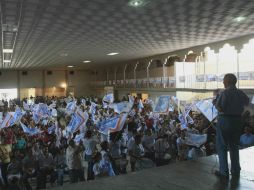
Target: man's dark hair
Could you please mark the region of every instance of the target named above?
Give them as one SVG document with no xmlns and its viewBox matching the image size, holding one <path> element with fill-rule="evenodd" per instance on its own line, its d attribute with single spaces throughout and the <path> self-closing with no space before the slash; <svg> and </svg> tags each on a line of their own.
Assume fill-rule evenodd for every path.
<svg viewBox="0 0 254 190">
<path fill-rule="evenodd" d="M 235 75 L 231 73 L 229 73 L 224 76 L 224 80 L 226 80 L 227 81 L 229 85 L 236 85 L 237 81 L 237 79 Z"/>
</svg>

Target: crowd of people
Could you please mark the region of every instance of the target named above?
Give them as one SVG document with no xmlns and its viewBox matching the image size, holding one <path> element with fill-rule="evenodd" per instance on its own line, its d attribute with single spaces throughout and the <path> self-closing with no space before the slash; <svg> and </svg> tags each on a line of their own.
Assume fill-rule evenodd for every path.
<svg viewBox="0 0 254 190">
<path fill-rule="evenodd" d="M 134 98 L 133 104 L 121 130 L 112 131 L 105 134 L 101 132 L 99 123 L 103 120 L 111 118 L 118 115 L 111 106 L 103 106 L 104 102 L 100 99 L 93 97 L 89 97 L 76 99 L 72 97 L 32 97 L 21 101 L 15 100 L 0 102 L 1 120 L 0 139 L 1 187 L 4 189 L 23 189 L 30 190 L 34 187 L 31 183 L 31 179 L 36 179 L 36 189 L 45 189 L 48 183 L 53 186 L 58 185 L 63 185 L 67 179 L 68 183 L 75 183 L 79 181 L 94 180 L 106 177 L 124 174 L 128 172 L 132 172 L 146 168 L 165 165 L 169 163 L 188 160 L 203 156 L 208 156 L 215 153 L 215 134 L 214 121 L 210 122 L 200 112 L 191 110 L 188 114 L 192 119 L 192 122 L 188 122 L 186 128 L 183 128 L 179 117 L 181 110 L 175 105 L 174 109 L 166 113 L 161 114 L 153 112 L 152 106 L 149 101 L 143 101 L 143 107 L 140 107 L 140 99 Z M 241 137 L 241 145 L 243 148 L 254 145 L 253 126 L 251 114 L 245 113 L 245 129 L 244 133 Z M 73 114 L 77 109 L 88 115 L 84 124 L 73 130 L 67 130 L 73 121 Z M 196 146 L 186 143 L 186 138 L 190 134 L 206 134 L 206 141 L 199 146 Z M 40 117 L 36 119 L 35 108 L 38 104 L 47 105 L 47 116 L 39 115 Z M 11 111 L 17 113 L 17 109 L 20 109 L 21 116 L 13 122 L 6 123 L 5 119 Z M 68 106 L 73 102 L 72 107 Z"/>
</svg>

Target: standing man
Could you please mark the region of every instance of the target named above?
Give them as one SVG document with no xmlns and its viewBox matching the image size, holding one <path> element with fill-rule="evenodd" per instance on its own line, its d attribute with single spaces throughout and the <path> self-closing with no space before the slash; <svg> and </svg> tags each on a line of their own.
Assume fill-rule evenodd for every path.
<svg viewBox="0 0 254 190">
<path fill-rule="evenodd" d="M 248 105 L 249 101 L 248 97 L 245 93 L 240 90 L 236 89 L 237 77 L 233 74 L 229 73 L 224 76 L 223 83 L 226 90 L 222 91 L 214 103 L 219 112 L 217 126 L 216 139 L 216 143 L 217 151 L 219 159 L 219 171 L 215 171 L 215 175 L 223 179 L 229 179 L 229 173 L 227 155 L 227 151 L 229 148 L 231 163 L 231 171 L 232 177 L 239 177 L 241 168 L 240 169 L 239 156 L 239 141 L 243 126 L 242 115 L 245 105 Z"/>
</svg>

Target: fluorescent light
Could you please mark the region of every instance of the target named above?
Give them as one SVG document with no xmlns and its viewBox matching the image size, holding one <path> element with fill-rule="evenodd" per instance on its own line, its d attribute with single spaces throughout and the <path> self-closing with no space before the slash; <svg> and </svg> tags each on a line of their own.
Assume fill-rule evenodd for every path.
<svg viewBox="0 0 254 190">
<path fill-rule="evenodd" d="M 60 56 L 63 57 L 67 57 L 69 55 L 66 53 L 61 53 Z"/>
<path fill-rule="evenodd" d="M 3 53 L 13 53 L 13 49 L 3 49 Z"/>
<path fill-rule="evenodd" d="M 128 4 L 130 6 L 134 7 L 138 7 L 142 6 L 146 4 L 144 1 L 145 0 L 130 0 Z"/>
<path fill-rule="evenodd" d="M 233 20 L 237 22 L 241 22 L 245 20 L 246 18 L 247 17 L 240 16 L 233 19 Z"/>
<path fill-rule="evenodd" d="M 88 60 L 84 60 L 86 61 L 83 61 L 83 63 L 90 63 L 92 61 Z"/>
<path fill-rule="evenodd" d="M 114 52 L 108 54 L 107 55 L 111 56 L 119 54 L 120 53 Z"/>
<path fill-rule="evenodd" d="M 3 60 L 4 63 L 10 63 L 12 61 L 10 60 Z"/>
<path fill-rule="evenodd" d="M 66 67 L 70 68 L 73 68 L 75 66 L 72 65 L 70 65 Z"/>
</svg>

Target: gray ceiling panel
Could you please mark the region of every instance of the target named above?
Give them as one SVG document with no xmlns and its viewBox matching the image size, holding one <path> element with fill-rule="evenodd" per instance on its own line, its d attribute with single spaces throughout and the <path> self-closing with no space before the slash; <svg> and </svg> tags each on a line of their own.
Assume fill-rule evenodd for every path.
<svg viewBox="0 0 254 190">
<path fill-rule="evenodd" d="M 94 65 L 121 62 L 151 55 L 164 53 L 180 49 L 214 42 L 254 33 L 254 0 L 225 0 L 221 1 L 207 0 L 146 0 L 147 2 L 143 7 L 130 7 L 127 0 L 21 0 L 1 0 L 1 29 L 4 39 L 2 43 L 1 38 L 0 68 L 21 68 L 76 65 L 81 66 L 86 65 L 82 60 L 91 60 Z M 3 64 L 3 49 L 11 49 L 14 48 L 12 56 L 5 56 L 12 61 L 7 64 Z M 246 17 L 246 20 L 239 22 L 233 20 L 238 16 Z M 107 56 L 106 54 L 111 52 L 118 52 L 119 54 L 115 56 Z"/>
</svg>

